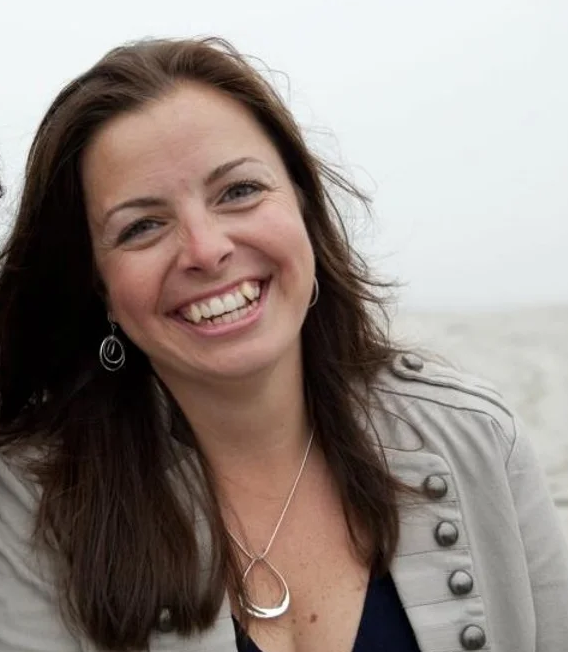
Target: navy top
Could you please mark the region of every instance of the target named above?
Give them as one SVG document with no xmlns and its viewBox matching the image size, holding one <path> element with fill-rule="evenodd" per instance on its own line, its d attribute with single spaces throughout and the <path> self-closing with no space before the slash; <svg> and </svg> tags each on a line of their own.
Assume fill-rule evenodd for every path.
<svg viewBox="0 0 568 652">
<path fill-rule="evenodd" d="M 388 574 L 381 578 L 373 576 L 369 583 L 358 630 L 352 652 L 420 652 L 414 634 L 400 600 L 391 576 Z M 263 652 L 257 646 L 254 641 L 245 635 L 238 622 L 233 618 L 237 639 L 237 648 L 239 652 Z"/>
</svg>

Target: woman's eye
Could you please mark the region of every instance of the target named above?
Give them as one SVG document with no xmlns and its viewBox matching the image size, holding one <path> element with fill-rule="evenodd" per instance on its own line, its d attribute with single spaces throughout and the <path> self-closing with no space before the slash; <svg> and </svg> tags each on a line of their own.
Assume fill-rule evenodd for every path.
<svg viewBox="0 0 568 652">
<path fill-rule="evenodd" d="M 120 234 L 118 238 L 117 244 L 122 244 L 131 240 L 136 237 L 155 229 L 156 228 L 161 225 L 161 222 L 155 219 L 149 218 L 143 218 L 134 222 L 123 230 Z"/>
<path fill-rule="evenodd" d="M 249 198 L 253 195 L 259 192 L 262 188 L 260 184 L 248 181 L 249 182 L 240 182 L 233 185 L 226 190 L 221 199 L 222 204 L 227 201 L 237 201 Z"/>
</svg>

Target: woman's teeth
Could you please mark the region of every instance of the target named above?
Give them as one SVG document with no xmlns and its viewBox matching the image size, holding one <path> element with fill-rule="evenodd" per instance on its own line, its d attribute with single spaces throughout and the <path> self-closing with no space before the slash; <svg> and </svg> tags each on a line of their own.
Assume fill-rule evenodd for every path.
<svg viewBox="0 0 568 652">
<path fill-rule="evenodd" d="M 259 281 L 245 281 L 233 292 L 213 297 L 205 301 L 193 303 L 181 311 L 182 316 L 187 320 L 195 324 L 199 324 L 204 319 L 214 324 L 223 323 L 231 323 L 245 316 L 257 303 L 261 290 Z"/>
</svg>

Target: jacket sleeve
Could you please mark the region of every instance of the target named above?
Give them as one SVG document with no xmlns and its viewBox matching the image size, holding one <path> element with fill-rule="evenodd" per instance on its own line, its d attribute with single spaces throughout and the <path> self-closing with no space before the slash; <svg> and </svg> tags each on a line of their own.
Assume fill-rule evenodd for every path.
<svg viewBox="0 0 568 652">
<path fill-rule="evenodd" d="M 559 516 L 549 493 L 546 480 L 528 438 L 515 427 L 513 444 L 507 464 L 510 485 L 517 512 L 519 525 L 524 546 L 532 590 L 536 621 L 536 652 L 557 652 L 568 648 L 568 544 L 561 527 Z"/>
<path fill-rule="evenodd" d="M 78 652 L 81 648 L 79 642 L 71 636 L 60 615 L 57 593 L 48 572 L 47 561 L 31 547 L 34 517 L 38 499 L 30 484 L 26 483 L 5 459 L 0 454 L 0 652 Z"/>
</svg>

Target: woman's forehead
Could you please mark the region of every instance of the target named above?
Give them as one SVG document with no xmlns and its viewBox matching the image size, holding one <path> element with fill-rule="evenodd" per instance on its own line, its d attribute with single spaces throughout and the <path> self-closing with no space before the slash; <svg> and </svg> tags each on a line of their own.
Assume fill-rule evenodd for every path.
<svg viewBox="0 0 568 652">
<path fill-rule="evenodd" d="M 141 156 L 151 156 L 175 157 L 188 161 L 206 159 L 208 154 L 215 156 L 217 149 L 224 153 L 231 149 L 247 149 L 251 152 L 235 151 L 231 155 L 238 156 L 268 154 L 274 151 L 272 143 L 251 111 L 241 103 L 215 89 L 199 84 L 184 84 L 173 92 L 138 109 L 115 117 L 100 129 L 86 148 L 83 158 L 87 162 L 94 156 L 105 158 L 105 166 L 122 158 L 134 162 Z"/>
<path fill-rule="evenodd" d="M 272 142 L 251 112 L 241 103 L 215 89 L 199 84 L 188 84 L 179 87 L 173 92 L 134 111 L 117 116 L 99 130 L 83 153 L 81 170 L 87 203 L 97 214 L 108 210 L 108 204 L 121 201 L 145 188 L 161 192 L 174 185 L 201 186 L 217 168 L 237 159 L 247 159 L 247 169 L 262 167 L 274 176 L 286 174 L 285 166 Z"/>
</svg>

